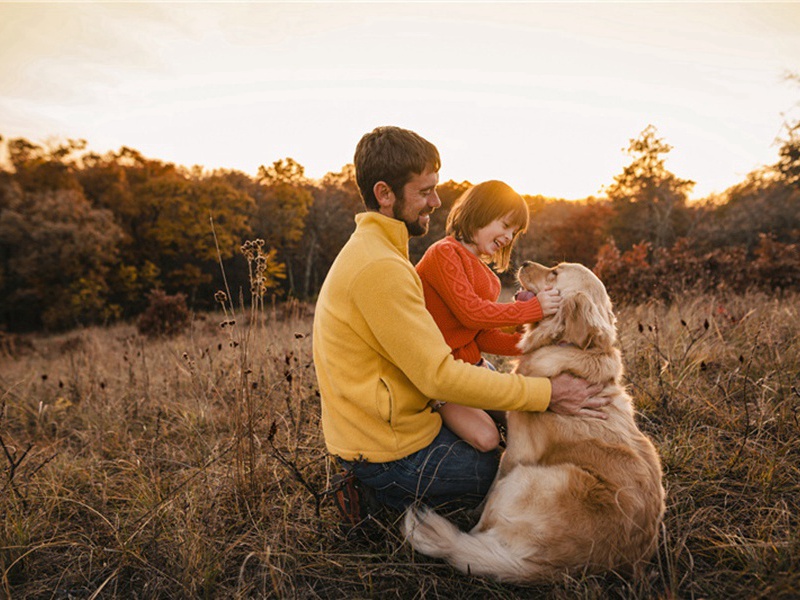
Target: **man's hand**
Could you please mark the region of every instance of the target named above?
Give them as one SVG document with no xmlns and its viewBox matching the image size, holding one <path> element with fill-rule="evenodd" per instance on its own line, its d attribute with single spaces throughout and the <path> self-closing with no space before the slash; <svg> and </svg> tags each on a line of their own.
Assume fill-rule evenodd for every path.
<svg viewBox="0 0 800 600">
<path fill-rule="evenodd" d="M 551 378 L 552 391 L 550 404 L 548 410 L 558 414 L 577 416 L 586 416 L 603 419 L 607 419 L 607 415 L 600 410 L 611 402 L 611 398 L 605 397 L 594 397 L 604 388 L 604 384 L 589 384 L 586 380 L 575 377 L 566 373 L 562 373 L 555 377 Z"/>
</svg>

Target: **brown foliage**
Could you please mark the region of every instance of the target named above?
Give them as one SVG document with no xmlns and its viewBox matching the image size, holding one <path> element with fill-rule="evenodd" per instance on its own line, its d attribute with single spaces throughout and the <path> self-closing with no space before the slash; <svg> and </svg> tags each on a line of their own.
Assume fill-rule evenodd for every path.
<svg viewBox="0 0 800 600">
<path fill-rule="evenodd" d="M 0 170 L 0 325 L 13 329 L 54 328 L 137 316 L 145 307 L 145 291 L 156 287 L 187 294 L 192 308 L 211 308 L 214 291 L 222 286 L 222 270 L 233 293 L 249 288 L 247 265 L 236 252 L 243 239 L 260 237 L 286 275 L 273 290 L 277 296 L 314 298 L 335 257 L 354 229 L 353 216 L 363 209 L 350 164 L 318 181 L 306 178 L 303 166 L 289 157 L 260 168 L 256 176 L 228 170 L 206 171 L 201 167 L 187 168 L 147 157 L 128 147 L 102 155 L 85 153 L 82 139 L 42 145 L 14 138 L 5 142 L 13 170 Z M 573 202 L 526 195 L 531 212 L 530 231 L 518 241 L 512 261 L 533 260 L 547 264 L 568 261 L 594 266 L 595 260 L 619 289 L 632 298 L 669 297 L 675 289 L 711 289 L 794 289 L 797 279 L 794 248 L 800 231 L 800 190 L 797 185 L 797 123 L 791 123 L 781 149 L 779 163 L 750 174 L 745 181 L 703 205 L 685 202 L 692 183 L 667 171 L 664 157 L 671 149 L 650 125 L 627 148 L 632 161 L 605 191 L 609 197 Z M 416 263 L 430 244 L 443 237 L 446 218 L 454 201 L 471 183 L 447 181 L 438 186 L 442 207 L 433 214 L 428 235 L 410 239 L 409 256 Z M 618 249 L 603 247 L 611 235 Z M 514 265 L 503 278 L 510 284 Z"/>
<path fill-rule="evenodd" d="M 638 244 L 626 252 L 621 252 L 612 240 L 600 249 L 594 271 L 606 284 L 612 297 L 621 302 L 641 302 L 649 299 L 670 300 L 687 291 L 703 292 L 730 291 L 741 293 L 751 290 L 776 292 L 800 290 L 800 247 L 796 244 L 782 244 L 766 233 L 761 235 L 754 257 L 750 258 L 742 247 L 724 247 L 700 254 L 695 251 L 690 240 L 681 238 L 670 248 L 653 249 L 649 243 Z"/>
<path fill-rule="evenodd" d="M 116 248 L 122 233 L 109 210 L 93 208 L 80 191 L 63 189 L 58 191 L 28 192 L 12 195 L 8 203 L 0 212 L 0 257 L 4 258 L 2 284 L 5 289 L 3 321 L 12 325 L 44 326 L 55 329 L 100 321 L 108 315 L 105 311 L 108 295 L 105 278 L 116 257 Z"/>
<path fill-rule="evenodd" d="M 137 330 L 144 335 L 150 337 L 174 336 L 186 330 L 190 323 L 191 315 L 186 305 L 186 296 L 180 293 L 173 295 L 166 294 L 163 290 L 155 289 L 148 294 L 148 306 L 137 322 Z"/>
</svg>

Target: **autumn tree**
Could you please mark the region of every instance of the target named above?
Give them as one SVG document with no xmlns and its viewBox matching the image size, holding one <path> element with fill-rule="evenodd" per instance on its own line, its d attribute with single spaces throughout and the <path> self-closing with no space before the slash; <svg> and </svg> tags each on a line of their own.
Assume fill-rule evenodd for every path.
<svg viewBox="0 0 800 600">
<path fill-rule="evenodd" d="M 105 277 L 116 259 L 116 246 L 122 234 L 109 211 L 93 208 L 80 191 L 72 189 L 26 192 L 18 188 L 17 192 L 8 195 L 9 201 L 0 213 L 0 254 L 3 258 L 3 299 L 2 320 L 13 328 L 47 327 L 58 328 L 115 317 L 118 308 L 108 302 L 110 291 Z"/>
<path fill-rule="evenodd" d="M 777 163 L 751 171 L 743 181 L 731 187 L 718 196 L 710 199 L 696 209 L 702 213 L 702 218 L 698 219 L 697 244 L 709 250 L 723 246 L 741 246 L 751 258 L 762 244 L 765 234 L 778 243 L 795 244 L 800 237 L 800 120 L 784 124 L 785 133 L 777 140 L 780 144 Z"/>
<path fill-rule="evenodd" d="M 119 266 L 112 273 L 115 290 L 139 310 L 144 308 L 147 293 L 150 289 L 164 287 L 167 291 L 187 293 L 193 303 L 212 304 L 214 281 L 220 277 L 219 259 L 228 260 L 235 256 L 241 243 L 251 235 L 249 220 L 253 205 L 252 197 L 233 185 L 225 173 L 205 173 L 200 169 L 187 169 L 145 157 L 133 149 L 123 148 L 118 152 L 99 156 L 85 155 L 79 178 L 87 195 L 96 206 L 107 208 L 113 212 L 125 235 L 121 248 Z"/>
<path fill-rule="evenodd" d="M 550 238 L 550 249 L 553 263 L 564 261 L 581 263 L 591 268 L 594 264 L 599 250 L 605 241 L 607 224 L 612 212 L 611 203 L 593 198 L 585 201 L 576 201 L 568 202 L 565 217 L 561 222 L 555 225 L 544 234 Z M 532 223 L 533 235 L 536 236 L 537 223 Z"/>
<path fill-rule="evenodd" d="M 354 216 L 364 209 L 356 183 L 354 165 L 348 163 L 338 172 L 328 172 L 312 190 L 312 199 L 299 247 L 303 251 L 298 257 L 298 264 L 295 270 L 302 273 L 302 285 L 299 290 L 300 294 L 307 299 L 316 295 L 333 261 L 355 228 Z"/>
<path fill-rule="evenodd" d="M 142 241 L 151 219 L 139 201 L 137 190 L 151 178 L 177 172 L 175 166 L 146 158 L 136 150 L 124 147 L 117 152 L 109 152 L 103 155 L 89 153 L 80 158 L 82 167 L 76 174 L 86 197 L 96 207 L 111 211 L 123 234 L 118 247 L 118 260 L 108 274 L 108 283 L 112 291 L 111 299 L 122 307 L 122 315 L 126 317 L 138 314 L 147 307 L 147 296 L 150 290 L 164 287 L 159 258 Z"/>
<path fill-rule="evenodd" d="M 688 196 L 694 185 L 693 181 L 681 179 L 666 169 L 664 156 L 673 149 L 657 136 L 656 128 L 649 124 L 637 138 L 631 140 L 626 153 L 634 158 L 621 174 L 614 177 L 614 183 L 604 189 L 612 205 L 613 215 L 610 220 L 608 234 L 613 237 L 621 250 L 625 250 L 640 242 L 647 241 L 655 247 L 671 246 L 677 238 L 686 235 L 691 220 L 685 205 Z"/>
<path fill-rule="evenodd" d="M 783 139 L 779 152 L 779 160 L 775 166 L 775 170 L 778 174 L 780 179 L 784 184 L 797 190 L 800 190 L 800 120 L 794 123 L 786 125 L 786 133 L 787 137 Z"/>
<path fill-rule="evenodd" d="M 86 197 L 98 208 L 105 208 L 113 212 L 118 223 L 127 231 L 133 230 L 140 212 L 133 189 L 137 182 L 141 183 L 142 178 L 134 173 L 143 168 L 147 160 L 137 152 L 124 148 L 117 153 L 110 152 L 102 156 L 91 152 L 82 158 L 83 168 L 76 174 Z"/>
<path fill-rule="evenodd" d="M 516 253 L 521 260 L 532 260 L 550 266 L 562 261 L 578 262 L 589 267 L 593 266 L 597 252 L 605 240 L 607 225 L 611 212 L 610 202 L 591 198 L 581 201 L 570 201 L 537 196 L 525 196 L 530 212 L 530 223 L 527 233 L 522 236 L 517 244 Z"/>
<path fill-rule="evenodd" d="M 2 170 L 0 181 L 0 282 L 3 288 L 3 322 L 14 328 L 46 326 L 55 328 L 114 317 L 119 313 L 119 307 L 109 300 L 112 293 L 106 277 L 116 259 L 118 244 L 122 234 L 111 213 L 94 207 L 84 194 L 78 178 L 81 166 L 79 154 L 87 143 L 81 140 L 52 141 L 42 145 L 17 137 L 6 142 L 11 170 Z"/>
<path fill-rule="evenodd" d="M 79 189 L 80 185 L 75 175 L 77 167 L 77 153 L 83 150 L 86 145 L 85 140 L 77 140 L 53 141 L 45 145 L 35 144 L 24 138 L 16 138 L 8 141 L 7 148 L 10 162 L 13 168 L 15 182 L 26 192 Z"/>
<path fill-rule="evenodd" d="M 242 243 L 251 233 L 247 218 L 252 208 L 252 198 L 233 188 L 223 178 L 213 175 L 208 177 L 190 178 L 178 172 L 174 172 L 150 179 L 134 189 L 140 211 L 135 239 L 139 245 L 140 258 L 137 262 L 141 264 L 149 258 L 153 259 L 163 275 L 167 288 L 173 291 L 187 291 L 193 301 L 200 288 L 204 286 L 209 298 L 213 291 L 209 287 L 218 263 L 218 250 L 223 259 L 232 257 Z"/>
<path fill-rule="evenodd" d="M 257 176 L 253 178 L 239 171 L 219 171 L 215 174 L 238 191 L 248 196 L 253 201 L 247 214 L 251 237 L 264 240 L 266 251 L 270 253 L 276 268 L 285 274 L 289 292 L 297 293 L 296 273 L 298 269 L 299 256 L 303 251 L 300 241 L 304 235 L 309 208 L 313 201 L 313 184 L 305 177 L 304 167 L 291 158 L 285 158 L 266 166 L 259 167 Z"/>
<path fill-rule="evenodd" d="M 796 191 L 800 190 L 800 118 L 790 118 L 784 122 L 785 137 L 779 137 L 780 146 L 779 151 L 779 159 L 773 168 L 781 182 Z M 786 76 L 787 81 L 800 85 L 800 73 L 791 73 Z M 796 103 L 794 108 L 797 109 L 800 103 Z"/>
<path fill-rule="evenodd" d="M 255 209 L 252 216 L 251 225 L 255 235 L 265 240 L 268 246 L 275 248 L 279 259 L 288 265 L 287 276 L 290 293 L 296 293 L 298 285 L 296 270 L 293 266 L 297 261 L 297 254 L 302 251 L 298 246 L 303 235 L 309 210 L 314 199 L 312 193 L 313 186 L 305 176 L 304 167 L 291 158 L 286 158 L 274 162 L 270 167 L 260 166 L 256 178 L 258 187 L 251 192 L 255 202 Z"/>
<path fill-rule="evenodd" d="M 295 246 L 302 236 L 306 217 L 313 199 L 310 189 L 311 185 L 304 173 L 304 167 L 289 157 L 275 162 L 270 167 L 260 166 L 256 179 L 261 189 L 254 197 L 256 206 L 252 224 L 255 233 L 276 247 L 286 249 Z"/>
</svg>

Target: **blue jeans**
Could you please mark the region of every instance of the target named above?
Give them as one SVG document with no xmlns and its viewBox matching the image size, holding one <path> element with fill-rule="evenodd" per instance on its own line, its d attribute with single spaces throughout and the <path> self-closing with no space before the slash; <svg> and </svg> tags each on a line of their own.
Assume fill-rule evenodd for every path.
<svg viewBox="0 0 800 600">
<path fill-rule="evenodd" d="M 498 451 L 480 452 L 443 426 L 430 445 L 402 459 L 384 463 L 341 461 L 346 467 L 351 468 L 356 477 L 365 485 L 374 490 L 378 501 L 400 511 L 418 501 L 429 506 L 440 508 L 473 508 L 483 500 L 493 481 L 498 468 L 500 455 Z"/>
</svg>

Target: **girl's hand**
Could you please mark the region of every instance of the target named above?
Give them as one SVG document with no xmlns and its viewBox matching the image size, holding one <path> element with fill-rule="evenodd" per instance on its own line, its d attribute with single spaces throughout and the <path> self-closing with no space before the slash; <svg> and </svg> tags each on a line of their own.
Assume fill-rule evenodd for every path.
<svg viewBox="0 0 800 600">
<path fill-rule="evenodd" d="M 536 296 L 541 306 L 544 317 L 555 315 L 559 308 L 562 300 L 559 290 L 551 288 L 547 288 L 540 292 Z"/>
</svg>

